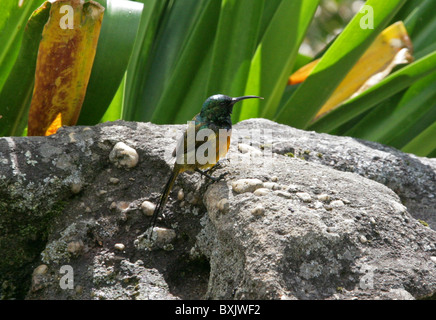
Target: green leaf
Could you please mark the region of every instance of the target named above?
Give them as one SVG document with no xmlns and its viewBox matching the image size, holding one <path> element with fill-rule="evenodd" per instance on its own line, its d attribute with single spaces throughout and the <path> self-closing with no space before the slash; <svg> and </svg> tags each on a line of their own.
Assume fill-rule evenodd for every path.
<svg viewBox="0 0 436 320">
<path fill-rule="evenodd" d="M 175 114 L 168 115 L 163 112 L 164 116 L 161 120 L 158 114 L 162 112 L 158 107 L 161 99 L 169 98 L 171 100 L 171 97 L 166 96 L 167 88 L 172 85 L 189 85 L 189 83 L 183 83 L 184 79 L 180 79 L 182 82 L 171 84 L 171 81 L 179 81 L 173 77 L 177 70 L 190 72 L 195 71 L 196 65 L 201 60 L 197 60 L 202 53 L 206 52 L 206 48 L 213 39 L 214 32 L 211 33 L 209 28 L 206 24 L 213 25 L 213 30 L 216 25 L 216 18 L 214 12 L 210 13 L 207 8 L 220 6 L 218 1 L 196 0 L 173 1 L 166 11 L 155 38 L 152 51 L 150 52 L 148 70 L 142 74 L 141 85 L 141 90 L 137 92 L 138 96 L 135 99 L 134 113 L 130 120 L 143 121 L 148 121 L 152 119 L 161 123 L 168 122 L 168 116 L 175 116 Z M 182 59 L 193 60 L 186 65 L 181 65 Z M 173 104 L 168 100 L 169 104 L 165 106 L 165 109 L 172 108 Z M 195 32 L 200 38 L 192 38 Z M 198 29 L 200 24 L 206 29 Z M 197 46 L 193 51 L 191 44 Z M 205 41 L 205 37 L 211 38 Z"/>
<path fill-rule="evenodd" d="M 156 105 L 153 105 L 154 100 L 149 101 L 149 97 L 144 96 L 144 105 L 146 108 L 139 110 L 143 112 L 153 110 L 151 121 L 158 123 L 172 123 L 180 107 L 184 100 L 193 80 L 194 80 L 203 60 L 205 59 L 213 42 L 219 15 L 219 1 L 201 1 L 195 0 L 196 3 L 201 4 L 200 10 L 193 26 L 188 34 L 184 45 L 179 57 L 174 62 L 173 68 L 169 71 L 167 68 L 151 71 L 150 78 L 156 79 L 161 77 L 154 73 L 164 72 L 169 77 L 162 83 L 165 85 L 162 90 Z M 200 110 L 201 106 L 192 106 L 197 113 Z M 156 88 L 154 84 L 149 83 L 152 88 Z M 147 86 L 145 92 L 151 93 Z M 142 121 L 149 119 L 141 117 Z M 173 47 L 170 47 L 169 51 L 173 51 Z M 184 4 L 189 2 L 183 1 Z"/>
<path fill-rule="evenodd" d="M 17 0 L 2 0 L 0 7 L 0 77 L 0 92 L 17 58 L 21 43 L 24 31 L 24 28 L 32 12 L 40 6 L 45 0 L 29 0 L 21 2 Z"/>
<path fill-rule="evenodd" d="M 408 143 L 421 133 L 426 128 L 432 124 L 436 119 L 436 102 L 431 102 L 432 108 L 427 112 L 419 118 L 413 119 L 413 123 L 409 126 L 408 130 L 403 130 L 403 132 L 398 134 L 395 138 L 390 141 L 389 145 L 390 145 L 398 149 L 402 148 Z"/>
<path fill-rule="evenodd" d="M 365 11 L 359 12 L 347 26 L 328 50 L 306 80 L 289 100 L 286 105 L 274 119 L 277 121 L 291 125 L 300 128 L 306 128 L 318 111 L 340 83 L 348 72 L 358 60 L 376 37 L 387 25 L 395 14 L 405 2 L 405 0 L 393 0 L 389 1 L 369 0 L 365 4 L 371 6 L 374 13 L 373 17 L 374 29 L 362 29 L 361 22 L 369 12 Z"/>
<path fill-rule="evenodd" d="M 425 50 L 430 45 L 435 43 L 436 41 L 432 33 L 435 27 L 436 19 L 434 13 L 434 9 L 436 5 L 436 0 L 409 0 L 405 6 L 409 8 L 410 13 L 404 18 L 404 22 L 411 38 L 413 41 L 414 49 L 417 56 L 421 56 L 421 51 Z"/>
<path fill-rule="evenodd" d="M 113 99 L 99 123 L 102 123 L 108 121 L 115 121 L 121 119 L 122 119 L 123 109 L 124 100 L 124 96 L 125 82 L 126 76 L 125 76 L 122 81 Z"/>
<path fill-rule="evenodd" d="M 380 111 L 373 113 L 344 135 L 349 135 L 372 141 L 376 141 L 381 143 L 388 144 L 398 136 L 406 133 L 414 124 L 419 119 L 433 107 L 432 103 L 436 98 L 436 72 L 418 81 L 409 88 L 397 104 L 390 104 L 388 108 L 380 109 Z"/>
<path fill-rule="evenodd" d="M 420 134 L 404 147 L 402 149 L 403 152 L 409 153 L 413 153 L 419 156 L 429 156 L 432 152 L 436 150 L 436 122 L 435 122 Z"/>
<path fill-rule="evenodd" d="M 405 89 L 385 99 L 379 103 L 375 105 L 372 109 L 366 111 L 355 117 L 351 120 L 346 122 L 342 125 L 329 132 L 330 134 L 339 135 L 351 136 L 363 139 L 363 134 L 364 135 L 373 130 L 377 126 L 379 121 L 388 117 L 392 112 L 392 111 L 402 98 L 404 94 L 407 89 Z"/>
<path fill-rule="evenodd" d="M 283 0 L 268 0 L 264 1 L 264 8 L 262 14 L 261 22 L 258 34 L 258 44 L 260 43 L 277 10 Z"/>
<path fill-rule="evenodd" d="M 255 51 L 257 43 L 258 35 L 264 4 L 264 0 L 251 1 L 253 0 L 223 0 L 214 45 L 212 63 L 212 68 L 213 72 L 210 71 L 207 92 L 207 96 L 220 93 L 235 97 L 243 95 L 248 75 L 251 59 Z"/>
<path fill-rule="evenodd" d="M 239 121 L 253 116 L 260 116 L 268 118 L 273 117 L 279 104 L 289 76 L 291 73 L 298 53 L 298 49 L 305 36 L 308 27 L 318 5 L 318 1 L 309 0 L 311 1 L 281 1 L 265 31 L 251 62 L 250 71 L 245 92 L 246 95 L 256 95 L 264 97 L 264 100 L 252 99 L 243 102 Z"/>
<path fill-rule="evenodd" d="M 180 123 L 184 124 L 192 119 L 194 115 L 198 113 L 207 96 L 206 92 L 207 88 L 206 85 L 210 75 L 213 48 L 211 45 L 201 62 L 199 60 L 199 67 L 192 80 L 190 83 L 191 84 L 186 90 L 184 98 L 180 102 L 178 107 L 176 113 L 173 123 Z"/>
<path fill-rule="evenodd" d="M 131 1 L 103 0 L 98 0 L 106 9 L 103 20 L 97 50 L 91 75 L 79 119 L 77 124 L 88 125 L 92 125 L 97 124 L 104 114 L 117 91 L 126 71 L 135 41 L 143 9 L 143 4 Z"/>
<path fill-rule="evenodd" d="M 394 21 L 403 20 L 408 32 L 411 37 L 415 37 L 415 35 L 420 33 L 420 29 L 424 26 L 430 21 L 434 19 L 434 14 L 431 9 L 433 9 L 436 2 L 435 0 L 408 0 L 395 17 Z"/>
<path fill-rule="evenodd" d="M 157 31 L 161 21 L 163 13 L 166 9 L 168 5 L 169 0 L 140 0 L 144 4 L 144 8 L 138 33 L 127 72 L 123 101 L 123 119 L 128 120 L 135 120 L 136 109 L 144 107 L 140 99 L 142 94 L 149 70 L 152 64 L 150 58 L 155 41 Z"/>
<path fill-rule="evenodd" d="M 50 2 L 47 1 L 30 16 L 24 32 L 22 44 L 16 61 L 0 93 L 0 114 L 2 117 L 0 120 L 0 136 L 11 136 L 22 135 L 23 131 L 27 125 L 27 115 L 32 97 L 35 75 L 35 71 L 39 45 L 41 39 L 44 26 L 48 20 L 51 6 Z"/>
</svg>

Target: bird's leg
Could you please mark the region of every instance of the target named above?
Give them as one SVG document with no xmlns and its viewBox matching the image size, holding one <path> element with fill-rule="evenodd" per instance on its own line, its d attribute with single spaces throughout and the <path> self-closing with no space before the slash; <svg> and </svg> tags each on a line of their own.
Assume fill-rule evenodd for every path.
<svg viewBox="0 0 436 320">
<path fill-rule="evenodd" d="M 201 169 L 196 168 L 195 171 L 206 177 L 215 182 L 217 182 L 224 178 L 224 176 L 228 174 L 228 172 L 226 172 L 222 174 L 218 177 L 214 177 L 210 175 L 205 172 L 200 170 Z"/>
</svg>

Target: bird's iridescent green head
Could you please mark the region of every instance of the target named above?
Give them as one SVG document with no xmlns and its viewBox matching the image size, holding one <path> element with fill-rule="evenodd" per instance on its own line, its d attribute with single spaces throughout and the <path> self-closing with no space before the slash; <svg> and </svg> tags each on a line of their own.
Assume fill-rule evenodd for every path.
<svg viewBox="0 0 436 320">
<path fill-rule="evenodd" d="M 205 121 L 216 122 L 216 123 L 225 122 L 232 122 L 230 117 L 233 110 L 234 104 L 242 100 L 254 98 L 263 99 L 262 97 L 254 96 L 245 96 L 237 97 L 233 98 L 222 94 L 218 94 L 210 97 L 205 101 L 202 107 L 200 114 L 201 118 Z"/>
</svg>

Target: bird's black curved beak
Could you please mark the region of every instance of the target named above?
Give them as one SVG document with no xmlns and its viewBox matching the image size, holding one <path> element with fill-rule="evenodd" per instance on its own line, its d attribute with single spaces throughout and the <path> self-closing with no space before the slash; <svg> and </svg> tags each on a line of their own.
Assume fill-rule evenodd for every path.
<svg viewBox="0 0 436 320">
<path fill-rule="evenodd" d="M 263 99 L 265 98 L 257 96 L 249 95 L 248 96 L 244 96 L 232 98 L 232 104 L 234 104 L 242 100 L 254 98 Z"/>
</svg>

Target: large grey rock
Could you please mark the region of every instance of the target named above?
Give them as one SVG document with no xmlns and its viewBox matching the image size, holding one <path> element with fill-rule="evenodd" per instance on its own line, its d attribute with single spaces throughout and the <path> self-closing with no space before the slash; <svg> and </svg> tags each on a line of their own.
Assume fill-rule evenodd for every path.
<svg viewBox="0 0 436 320">
<path fill-rule="evenodd" d="M 263 119 L 255 119 L 247 121 L 239 123 L 237 128 L 241 131 L 260 132 L 260 136 L 266 138 L 263 142 L 255 141 L 251 145 L 258 146 L 266 145 L 272 148 L 271 152 L 301 158 L 307 161 L 324 165 L 340 171 L 356 173 L 369 179 L 379 182 L 394 191 L 400 198 L 402 203 L 415 218 L 423 220 L 436 230 L 436 160 L 404 153 L 396 149 L 373 142 L 347 137 L 341 137 L 304 131 Z"/>
<path fill-rule="evenodd" d="M 197 174 L 183 173 L 178 179 L 168 202 L 163 219 L 157 222 L 161 231 L 172 235 L 167 242 L 156 245 L 149 242 L 145 234 L 150 218 L 144 211 L 144 201 L 156 203 L 172 167 L 171 154 L 184 126 L 166 126 L 118 121 L 91 127 L 62 128 L 56 135 L 46 138 L 0 138 L 0 147 L 0 269 L 1 297 L 6 298 L 51 299 L 173 299 L 177 298 L 332 299 L 409 299 L 427 297 L 436 293 L 436 233 L 419 218 L 434 226 L 435 160 L 404 154 L 396 150 L 368 142 L 301 131 L 260 119 L 254 119 L 236 125 L 228 160 L 215 173 L 229 172 L 224 181 L 211 184 Z M 113 158 L 115 144 L 117 154 L 128 155 L 130 165 L 116 165 L 127 158 Z"/>
<path fill-rule="evenodd" d="M 249 176 L 270 183 L 270 177 L 277 176 L 280 191 L 273 191 L 261 196 L 248 192 L 240 194 L 233 189 L 229 183 L 220 183 L 210 186 L 205 194 L 205 203 L 209 213 L 204 219 L 205 228 L 210 231 L 201 233 L 198 243 L 200 250 L 209 254 L 211 273 L 207 297 L 215 299 L 275 299 L 282 298 L 315 299 L 388 298 L 391 290 L 400 289 L 415 297 L 421 297 L 432 293 L 436 288 L 436 273 L 434 259 L 436 244 L 435 232 L 411 217 L 395 193 L 383 185 L 351 173 L 346 173 L 297 159 L 277 156 L 268 169 L 253 160 L 253 168 L 229 165 L 233 180 Z M 229 203 L 229 211 L 220 210 L 219 203 L 224 200 Z M 262 215 L 255 214 L 259 207 L 264 208 Z"/>
</svg>

